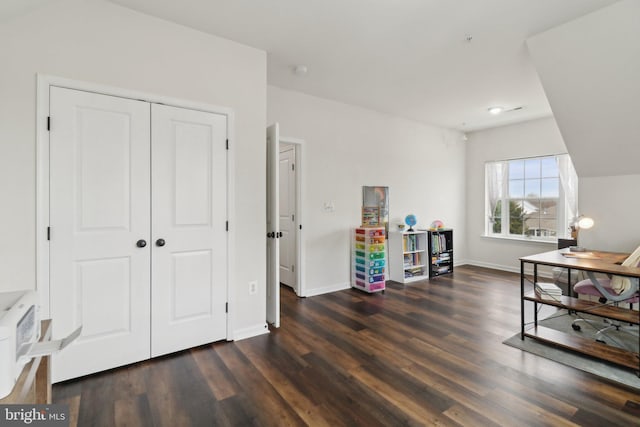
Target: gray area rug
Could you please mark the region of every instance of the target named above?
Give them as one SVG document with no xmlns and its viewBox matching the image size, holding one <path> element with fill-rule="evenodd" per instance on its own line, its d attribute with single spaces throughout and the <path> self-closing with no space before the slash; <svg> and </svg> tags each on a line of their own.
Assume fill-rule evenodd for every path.
<svg viewBox="0 0 640 427">
<path fill-rule="evenodd" d="M 525 337 L 524 341 L 520 339 L 520 334 L 518 333 L 502 342 L 505 344 L 537 355 L 596 375 L 608 380 L 640 390 L 640 378 L 631 370 L 611 364 L 573 352 L 566 350 Z M 595 327 L 581 323 L 581 331 L 577 332 L 571 328 L 571 323 L 577 316 L 566 314 L 566 311 L 562 310 L 551 314 L 551 318 L 539 321 L 540 325 L 567 333 L 578 334 L 583 337 L 595 339 Z M 638 337 L 622 332 L 610 332 L 604 338 L 606 344 L 625 348 L 632 351 L 638 352 Z M 580 314 L 581 318 L 593 319 L 604 325 L 601 318 Z"/>
</svg>

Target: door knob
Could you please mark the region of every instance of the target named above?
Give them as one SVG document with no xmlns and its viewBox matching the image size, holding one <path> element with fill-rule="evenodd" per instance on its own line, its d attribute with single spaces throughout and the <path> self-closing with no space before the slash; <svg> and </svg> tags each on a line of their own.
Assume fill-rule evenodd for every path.
<svg viewBox="0 0 640 427">
<path fill-rule="evenodd" d="M 166 243 L 164 239 L 161 238 L 156 240 L 156 245 L 160 247 L 164 246 Z"/>
<path fill-rule="evenodd" d="M 275 232 L 268 232 L 267 235 L 268 238 L 274 238 L 275 236 Z"/>
<path fill-rule="evenodd" d="M 136 246 L 139 248 L 144 248 L 146 245 L 147 244 L 145 240 L 141 239 L 136 242 Z"/>
</svg>

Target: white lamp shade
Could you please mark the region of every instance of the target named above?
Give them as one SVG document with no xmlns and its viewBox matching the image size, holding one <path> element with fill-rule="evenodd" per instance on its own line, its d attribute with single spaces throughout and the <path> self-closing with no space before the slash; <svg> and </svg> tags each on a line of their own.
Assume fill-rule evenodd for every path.
<svg viewBox="0 0 640 427">
<path fill-rule="evenodd" d="M 580 218 L 577 224 L 580 229 L 588 229 L 592 228 L 594 224 L 594 220 L 592 218 L 588 217 L 584 217 Z"/>
</svg>

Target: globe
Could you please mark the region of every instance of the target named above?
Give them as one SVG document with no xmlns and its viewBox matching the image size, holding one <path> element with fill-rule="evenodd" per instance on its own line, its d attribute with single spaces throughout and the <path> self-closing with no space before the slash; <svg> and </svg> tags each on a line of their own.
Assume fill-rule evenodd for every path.
<svg viewBox="0 0 640 427">
<path fill-rule="evenodd" d="M 411 228 L 417 224 L 417 219 L 415 215 L 414 214 L 410 214 L 405 217 L 405 222 L 409 227 L 408 231 L 415 231 Z"/>
</svg>

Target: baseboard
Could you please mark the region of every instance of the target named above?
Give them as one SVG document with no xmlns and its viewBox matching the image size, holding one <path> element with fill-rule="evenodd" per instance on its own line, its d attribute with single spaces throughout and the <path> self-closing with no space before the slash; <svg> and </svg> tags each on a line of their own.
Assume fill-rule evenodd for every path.
<svg viewBox="0 0 640 427">
<path fill-rule="evenodd" d="M 498 270 L 519 273 L 521 268 L 517 267 L 504 265 L 492 263 L 481 261 L 471 260 L 467 260 L 466 263 L 468 265 Z"/>
<path fill-rule="evenodd" d="M 237 341 L 269 333 L 268 325 L 265 323 L 234 331 L 234 335 L 233 340 Z"/>
<path fill-rule="evenodd" d="M 485 262 L 483 261 L 467 260 L 465 264 L 469 265 L 510 272 L 516 273 L 520 273 L 520 267 L 509 266 L 491 263 Z M 553 274 L 538 270 L 538 277 L 553 278 Z M 533 267 L 528 264 L 525 267 L 525 273 L 529 275 L 533 274 Z"/>
<path fill-rule="evenodd" d="M 349 289 L 351 285 L 348 283 L 340 283 L 320 288 L 308 289 L 305 290 L 305 297 L 310 297 L 343 290 Z"/>
</svg>

